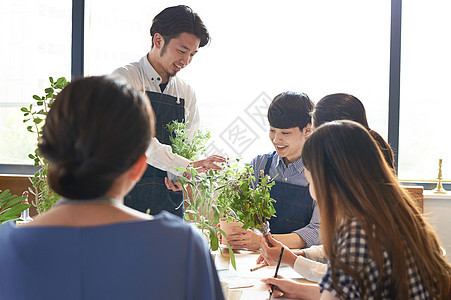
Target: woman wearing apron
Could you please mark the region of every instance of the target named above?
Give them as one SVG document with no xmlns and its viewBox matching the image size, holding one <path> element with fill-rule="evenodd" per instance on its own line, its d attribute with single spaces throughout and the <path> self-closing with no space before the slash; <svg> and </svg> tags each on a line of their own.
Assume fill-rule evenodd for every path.
<svg viewBox="0 0 451 300">
<path fill-rule="evenodd" d="M 319 238 L 319 216 L 317 207 L 310 195 L 304 172 L 304 168 L 301 156 L 304 143 L 311 132 L 311 118 L 310 114 L 314 106 L 306 94 L 300 93 L 285 92 L 275 97 L 268 110 L 268 120 L 270 125 L 269 136 L 275 148 L 275 151 L 258 156 L 251 161 L 257 181 L 261 170 L 275 180 L 275 184 L 271 190 L 271 197 L 277 201 L 274 205 L 277 215 L 269 220 L 271 232 L 275 238 L 291 248 L 301 248 L 320 243 Z M 229 234 L 228 239 L 229 244 L 235 248 L 260 249 L 261 236 L 250 230 L 244 230 L 237 227 L 234 234 Z"/>
</svg>

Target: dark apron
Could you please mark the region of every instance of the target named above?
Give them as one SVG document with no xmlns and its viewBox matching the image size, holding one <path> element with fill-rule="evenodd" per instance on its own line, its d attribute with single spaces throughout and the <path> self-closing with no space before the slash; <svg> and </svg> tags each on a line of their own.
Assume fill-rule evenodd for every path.
<svg viewBox="0 0 451 300">
<path fill-rule="evenodd" d="M 283 182 L 276 181 L 270 192 L 271 198 L 275 199 L 274 207 L 276 211 L 276 217 L 273 217 L 269 220 L 271 233 L 276 234 L 283 234 L 290 233 L 304 227 L 310 223 L 313 211 L 313 200 L 309 192 L 309 187 L 290 184 Z M 275 152 L 273 152 L 268 158 L 264 171 L 265 175 L 269 173 L 270 168 Z"/>
<path fill-rule="evenodd" d="M 147 169 L 139 182 L 135 186 L 133 190 L 125 197 L 124 201 L 125 205 L 145 213 L 150 208 L 150 215 L 155 215 L 164 210 L 183 218 L 184 212 L 184 207 L 182 203 L 183 199 L 183 195 L 181 191 L 175 192 L 167 189 L 164 179 L 167 177 L 167 172 L 148 165 Z M 176 97 L 156 92 L 145 91 L 149 98 L 156 117 L 156 136 L 160 143 L 170 145 L 169 134 L 166 128 L 167 124 L 175 120 L 182 122 L 185 118 L 185 113 L 184 108 L 185 104 L 185 100 L 179 98 L 179 104 Z"/>
</svg>

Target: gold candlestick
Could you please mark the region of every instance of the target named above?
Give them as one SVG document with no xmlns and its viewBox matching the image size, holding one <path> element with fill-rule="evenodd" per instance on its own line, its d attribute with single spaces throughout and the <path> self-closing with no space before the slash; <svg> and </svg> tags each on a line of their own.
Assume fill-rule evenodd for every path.
<svg viewBox="0 0 451 300">
<path fill-rule="evenodd" d="M 442 159 L 439 159 L 439 170 L 437 179 L 438 179 L 437 185 L 433 192 L 437 194 L 445 194 L 448 192 L 443 188 L 442 183 L 443 178 L 442 175 Z"/>
</svg>

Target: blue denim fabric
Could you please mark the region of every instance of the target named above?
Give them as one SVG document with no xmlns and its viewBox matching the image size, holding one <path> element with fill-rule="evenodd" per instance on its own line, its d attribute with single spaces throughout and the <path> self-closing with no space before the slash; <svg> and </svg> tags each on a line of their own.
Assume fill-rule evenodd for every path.
<svg viewBox="0 0 451 300">
<path fill-rule="evenodd" d="M 161 170 L 149 165 L 143 176 L 130 193 L 125 197 L 124 201 L 125 205 L 143 212 L 150 208 L 150 214 L 155 215 L 164 210 L 183 218 L 184 213 L 183 198 L 182 192 L 175 192 L 168 190 L 163 180 L 167 176 L 167 172 Z M 185 112 L 184 108 L 185 100 L 180 98 L 178 102 L 176 97 L 160 93 L 147 91 L 146 93 L 150 100 L 156 117 L 156 137 L 162 143 L 170 145 L 169 134 L 166 129 L 167 124 L 175 120 L 180 122 L 184 120 Z"/>
<path fill-rule="evenodd" d="M 271 196 L 277 202 L 273 204 L 276 211 L 276 217 L 273 217 L 269 220 L 271 233 L 280 234 L 290 233 L 309 224 L 313 213 L 313 201 L 314 201 L 310 195 L 308 186 L 302 186 L 276 181 L 270 192 Z M 269 174 L 269 169 L 275 152 L 270 155 L 265 166 L 265 174 Z"/>
</svg>

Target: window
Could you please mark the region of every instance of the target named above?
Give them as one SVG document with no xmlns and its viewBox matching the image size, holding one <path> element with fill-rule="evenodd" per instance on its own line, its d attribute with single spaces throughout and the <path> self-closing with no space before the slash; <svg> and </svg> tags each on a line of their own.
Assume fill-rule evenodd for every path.
<svg viewBox="0 0 451 300">
<path fill-rule="evenodd" d="M 273 149 L 267 136 L 266 109 L 273 97 L 283 91 L 303 91 L 315 102 L 329 93 L 344 92 L 357 96 L 365 105 L 370 126 L 387 139 L 388 127 L 389 71 L 390 59 L 390 1 L 329 0 L 315 1 L 242 1 L 232 0 L 223 5 L 197 0 L 189 0 L 185 2 L 201 16 L 211 33 L 212 41 L 196 55 L 191 65 L 178 74 L 196 89 L 202 126 L 212 131 L 213 137 L 208 150 L 210 154 L 216 153 L 249 161 L 258 153 L 268 152 Z M 449 30 L 451 23 L 446 14 L 451 7 L 447 0 L 403 1 L 399 147 L 399 177 L 404 180 L 434 179 L 437 175 L 438 159 L 443 158 L 443 175 L 449 178 L 451 171 L 451 142 L 446 135 L 451 123 L 447 114 L 450 110 L 450 101 L 446 100 L 445 88 L 451 79 L 448 71 L 451 67 Z M 71 1 L 4 0 L 0 5 L 0 18 L 2 42 L 0 49 L 0 62 L 4 70 L 0 76 L 0 86 L 3 92 L 0 98 L 0 164 L 31 164 L 27 156 L 34 148 L 35 138 L 26 132 L 22 122 L 21 106 L 31 103 L 33 94 L 40 94 L 47 85 L 47 76 L 70 76 Z M 118 67 L 138 60 L 150 50 L 151 43 L 149 31 L 153 17 L 165 7 L 180 4 L 175 1 L 155 1 L 133 0 L 125 1 L 85 0 L 85 24 L 84 65 L 85 75 L 108 74 Z"/>
<path fill-rule="evenodd" d="M 443 158 L 443 176 L 448 179 L 451 174 L 451 140 L 448 133 L 451 128 L 451 119 L 449 115 L 451 111 L 451 102 L 449 98 L 449 85 L 451 81 L 451 56 L 451 40 L 450 36 L 451 20 L 448 15 L 451 10 L 451 3 L 446 0 L 432 0 L 427 2 L 415 0 L 417 1 L 403 1 L 402 32 L 401 80 L 400 93 L 400 135 L 399 158 L 399 179 L 436 179 L 438 172 L 438 159 Z"/>
<path fill-rule="evenodd" d="M 2 0 L 0 4 L 0 35 L 2 39 L 2 45 L 0 49 L 0 64 L 2 68 L 0 75 L 0 88 L 2 92 L 0 96 L 0 164 L 33 164 L 27 155 L 35 150 L 36 136 L 26 131 L 26 125 L 22 123 L 23 115 L 19 108 L 35 102 L 32 98 L 33 94 L 44 95 L 44 89 L 49 86 L 49 76 L 70 78 L 71 32 L 71 2 L 54 0 L 24 0 L 20 1 L 12 0 Z"/>
<path fill-rule="evenodd" d="M 212 37 L 211 43 L 200 50 L 189 66 L 178 75 L 195 88 L 201 119 L 201 126 L 212 131 L 213 139 L 209 146 L 209 153 L 222 154 L 232 158 L 239 157 L 248 162 L 257 154 L 273 151 L 268 135 L 268 126 L 266 120 L 267 106 L 274 96 L 285 91 L 306 92 L 315 103 L 326 94 L 341 92 L 351 93 L 361 99 L 367 109 L 370 125 L 383 136 L 387 137 L 390 12 L 390 4 L 385 1 L 364 2 L 360 1 L 284 1 L 283 5 L 273 1 L 238 1 L 234 0 L 218 7 L 217 3 L 201 1 L 186 1 L 188 5 L 199 14 L 208 28 Z M 151 41 L 149 30 L 153 17 L 164 8 L 178 3 L 139 1 L 115 3 L 105 0 L 87 1 L 87 13 L 85 70 L 91 75 L 109 73 L 119 66 L 138 60 L 150 50 Z M 104 9 L 105 5 L 109 8 L 107 15 Z"/>
</svg>

